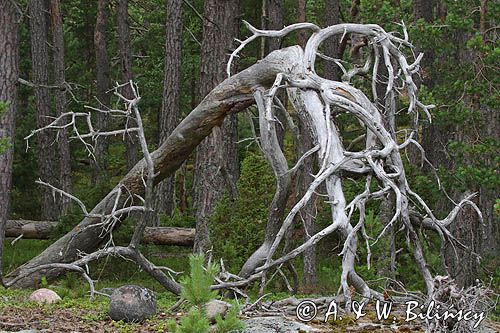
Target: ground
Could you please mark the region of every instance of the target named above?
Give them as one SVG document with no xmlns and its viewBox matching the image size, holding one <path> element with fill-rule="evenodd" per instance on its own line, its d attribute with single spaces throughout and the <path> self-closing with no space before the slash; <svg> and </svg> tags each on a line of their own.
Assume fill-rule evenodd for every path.
<svg viewBox="0 0 500 333">
<path fill-rule="evenodd" d="M 69 273 L 52 284 L 42 281 L 40 287 L 46 287 L 54 290 L 62 297 L 62 301 L 53 305 L 40 305 L 26 301 L 33 290 L 17 290 L 0 288 L 0 331 L 18 331 L 28 329 L 35 329 L 48 332 L 166 332 L 167 320 L 182 316 L 184 310 L 178 310 L 172 314 L 169 310 L 177 300 L 172 294 L 164 291 L 163 287 L 145 273 L 137 269 L 135 265 L 117 258 L 108 258 L 95 265 L 91 265 L 92 276 L 96 281 L 96 290 L 109 287 L 113 288 L 126 284 L 135 284 L 147 287 L 156 292 L 158 309 L 156 317 L 140 324 L 128 324 L 111 320 L 107 315 L 109 301 L 106 297 L 97 295 L 92 302 L 89 296 L 89 287 L 81 277 L 73 273 Z M 396 322 L 379 323 L 375 319 L 373 309 L 368 308 L 366 317 L 355 321 L 348 318 L 340 322 L 323 323 L 318 319 L 309 324 L 322 332 L 423 332 L 421 325 L 406 325 L 400 314 Z M 8 242 L 6 246 L 5 267 L 7 272 L 27 261 L 46 247 L 50 241 L 21 240 L 14 246 Z M 153 246 L 143 249 L 145 254 L 157 264 L 171 267 L 177 271 L 185 271 L 189 266 L 187 256 L 190 252 L 189 249 L 171 247 L 167 249 Z M 316 295 L 300 295 L 300 298 L 316 297 L 335 294 L 338 286 L 330 284 L 333 279 L 329 270 L 324 275 L 322 269 L 319 276 L 320 283 L 316 291 Z M 277 292 L 279 285 L 275 285 L 272 290 L 265 290 L 272 293 L 266 300 L 275 300 L 291 297 L 288 292 Z M 486 332 L 500 332 L 500 324 L 496 322 L 488 322 L 491 330 Z M 257 289 L 248 291 L 253 301 L 257 299 Z M 497 311 L 488 318 L 492 320 L 500 316 Z M 293 312 L 287 317 L 295 321 Z"/>
</svg>

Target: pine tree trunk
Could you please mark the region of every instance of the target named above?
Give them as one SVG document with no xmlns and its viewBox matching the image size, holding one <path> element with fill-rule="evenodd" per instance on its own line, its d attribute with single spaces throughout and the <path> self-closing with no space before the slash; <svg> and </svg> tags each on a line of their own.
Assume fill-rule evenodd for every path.
<svg viewBox="0 0 500 333">
<path fill-rule="evenodd" d="M 335 25 L 340 23 L 340 0 L 326 0 L 325 5 L 325 26 L 330 26 Z M 325 55 L 337 59 L 342 58 L 340 42 L 340 38 L 337 36 L 329 38 L 324 42 L 325 46 Z M 341 71 L 338 65 L 337 65 L 332 61 L 325 61 L 324 73 L 324 77 L 331 80 L 340 80 L 341 75 Z"/>
<path fill-rule="evenodd" d="M 19 55 L 18 44 L 19 16 L 16 8 L 13 2 L 9 1 L 0 1 L 0 103 L 7 103 L 6 108 L 0 115 L 0 141 L 8 140 L 9 145 L 6 150 L 0 150 L 0 283 L 3 283 L 3 254 L 4 232 L 5 227 L 8 216 L 10 203 L 10 193 L 12 177 L 13 149 L 13 142 L 15 127 L 15 118 L 17 99 L 17 83 L 19 75 Z"/>
<path fill-rule="evenodd" d="M 111 97 L 109 90 L 111 88 L 110 83 L 110 72 L 107 48 L 106 35 L 109 13 L 109 0 L 97 0 L 97 14 L 94 35 L 94 43 L 96 63 L 97 91 L 97 98 L 103 106 L 109 106 Z M 100 137 L 95 144 L 94 151 L 95 159 L 92 180 L 93 184 L 103 181 L 106 177 L 107 169 L 107 163 L 108 141 L 106 137 Z M 96 115 L 96 128 L 102 131 L 106 130 L 108 125 L 108 117 L 105 113 L 98 112 Z"/>
<path fill-rule="evenodd" d="M 194 201 L 197 222 L 194 252 L 204 252 L 210 248 L 208 220 L 218 202 L 223 196 L 226 189 L 232 199 L 236 194 L 236 184 L 239 172 L 239 162 L 237 152 L 237 120 L 235 115 L 231 115 L 224 120 L 222 126 L 214 128 L 212 132 L 200 145 L 197 150 L 195 166 Z M 237 35 L 237 19 L 239 7 L 238 1 L 207 0 L 204 4 L 204 14 L 207 19 L 204 20 L 201 56 L 201 64 L 200 97 L 206 96 L 215 86 L 226 78 L 226 70 L 227 56 L 234 39 Z"/>
<path fill-rule="evenodd" d="M 118 3 L 117 17 L 118 33 L 121 67 L 122 83 L 130 82 L 133 78 L 132 64 L 131 51 L 128 14 L 128 0 L 119 0 Z M 129 170 L 139 161 L 137 135 L 134 133 L 130 133 L 125 136 L 127 170 Z M 130 85 L 125 85 L 122 89 L 122 93 L 124 97 L 131 99 L 133 98 L 132 90 Z M 129 123 L 128 127 L 134 127 L 136 123 Z"/>
<path fill-rule="evenodd" d="M 37 125 L 39 128 L 48 125 L 52 120 L 50 117 L 54 116 L 51 110 L 49 89 L 45 86 L 49 85 L 49 63 L 47 14 L 48 12 L 47 3 L 43 0 L 30 0 L 29 5 L 31 44 L 32 70 L 33 83 L 36 85 L 34 89 L 35 95 L 35 101 L 37 117 Z M 38 161 L 41 180 L 49 183 L 56 187 L 60 187 L 59 174 L 59 168 L 55 141 L 56 137 L 53 131 L 44 131 L 38 134 Z M 41 215 L 42 219 L 53 220 L 58 219 L 60 212 L 60 208 L 57 201 L 59 197 L 52 195 L 52 191 L 46 188 L 41 188 L 42 202 L 42 208 Z"/>
<path fill-rule="evenodd" d="M 284 0 L 267 0 L 267 15 L 266 28 L 270 30 L 281 30 L 284 26 Z M 266 55 L 273 51 L 279 49 L 281 42 L 279 38 L 274 38 L 270 39 L 266 39 L 267 44 L 266 51 Z"/>
<path fill-rule="evenodd" d="M 261 29 L 276 30 L 281 30 L 284 26 L 284 0 L 267 0 L 267 10 L 265 24 Z M 283 112 L 277 112 L 277 117 L 279 121 L 283 126 L 277 126 L 276 130 L 279 143 L 281 148 L 283 148 L 283 144 L 286 131 L 286 125 L 287 121 Z M 262 39 L 266 42 L 265 49 L 265 56 L 271 52 L 280 48 L 281 42 L 280 38 L 273 38 L 269 39 Z M 276 96 L 281 100 L 282 104 L 286 107 L 287 99 L 286 93 L 282 92 Z"/>
<path fill-rule="evenodd" d="M 180 107 L 180 93 L 182 42 L 182 0 L 168 0 L 166 8 L 167 16 L 165 34 L 166 38 L 165 49 L 164 82 L 162 105 L 159 116 L 159 138 L 160 144 L 166 140 L 178 124 L 181 116 Z M 172 216 L 175 206 L 175 176 L 170 176 L 159 184 L 155 189 L 155 209 L 157 214 L 164 213 L 168 216 Z"/>
<path fill-rule="evenodd" d="M 306 290 L 310 290 L 317 285 L 316 262 L 316 246 L 313 246 L 304 251 L 304 266 L 303 271 Z M 313 180 L 313 159 L 308 157 L 304 162 L 297 175 L 297 196 L 299 200 L 305 194 Z M 303 225 L 305 233 L 304 237 L 305 241 L 309 240 L 310 236 L 315 234 L 315 218 L 314 220 L 316 202 L 316 198 L 314 198 L 302 209 L 300 215 L 298 223 L 304 224 Z M 299 126 L 299 139 L 297 145 L 298 149 L 297 154 L 299 158 L 314 146 L 312 129 L 305 126 Z M 300 122 L 300 124 L 307 124 L 310 122 Z"/>
<path fill-rule="evenodd" d="M 305 22 L 306 20 L 306 9 L 307 1 L 305 0 L 298 0 L 297 15 L 297 22 Z M 297 44 L 304 48 L 307 40 L 306 37 L 306 32 L 303 30 L 301 30 L 297 32 Z"/>
<path fill-rule="evenodd" d="M 60 0 L 51 0 L 51 7 L 50 5 L 52 30 L 54 69 L 54 84 L 61 86 L 65 83 L 65 64 L 64 41 L 63 25 L 61 15 L 60 4 Z M 68 133 L 67 129 L 62 129 L 59 133 L 59 149 L 60 161 L 60 183 L 61 189 L 68 193 L 71 193 L 72 184 L 71 171 L 71 158 Z M 57 115 L 63 114 L 66 110 L 66 92 L 62 88 L 55 90 L 55 107 Z M 72 200 L 66 197 L 61 197 L 61 214 L 67 213 Z"/>
</svg>

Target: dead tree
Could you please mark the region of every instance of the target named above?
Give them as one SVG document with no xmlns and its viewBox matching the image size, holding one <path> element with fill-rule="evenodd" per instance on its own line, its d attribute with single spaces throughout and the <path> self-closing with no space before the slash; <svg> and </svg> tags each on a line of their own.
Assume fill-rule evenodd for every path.
<svg viewBox="0 0 500 333">
<path fill-rule="evenodd" d="M 239 287 L 259 279 L 265 284 L 269 270 L 279 267 L 319 242 L 324 237 L 334 232 L 343 237 L 341 291 L 346 307 L 350 308 L 352 296 L 351 287 L 367 298 L 384 296 L 370 288 L 356 271 L 355 260 L 358 247 L 358 234 L 363 237 L 370 254 L 370 238 L 364 228 L 366 202 L 390 195 L 394 198 L 394 214 L 380 235 L 372 235 L 376 242 L 391 226 L 397 226 L 405 230 L 418 268 L 425 283 L 428 297 L 434 296 L 434 279 L 427 266 L 415 225 L 430 229 L 438 233 L 444 243 L 449 242 L 455 246 L 463 246 L 453 238 L 448 229 L 463 206 L 469 205 L 480 214 L 469 196 L 459 202 L 446 218 L 439 220 L 421 197 L 409 187 L 400 153 L 410 144 L 418 145 L 410 132 L 397 140 L 385 123 L 384 117 L 373 101 L 377 99 L 377 70 L 382 62 L 387 70 L 386 100 L 391 100 L 402 94 L 408 98 L 407 112 L 417 118 L 421 112 L 428 115 L 431 107 L 420 103 L 412 75 L 418 72 L 422 54 L 409 61 L 405 56 L 405 49 L 413 49 L 404 28 L 402 37 L 387 32 L 377 25 L 341 24 L 321 29 L 314 24 L 300 23 L 277 30 L 265 31 L 246 25 L 252 33 L 233 53 L 227 66 L 229 77 L 210 92 L 200 104 L 179 125 L 157 151 L 150 154 L 143 148 L 145 157 L 122 180 L 85 218 L 80 224 L 35 258 L 9 275 L 7 285 L 30 285 L 40 278 L 40 274 L 32 274 L 35 270 L 54 263 L 75 261 L 79 251 L 94 252 L 100 241 L 99 235 L 104 224 L 112 229 L 117 223 L 107 224 L 107 219 L 120 220 L 125 211 L 138 206 L 127 206 L 130 196 L 144 195 L 145 206 L 140 209 L 149 212 L 150 186 L 144 186 L 145 179 L 148 184 L 159 181 L 174 172 L 205 137 L 229 115 L 257 102 L 262 140 L 268 157 L 279 182 L 284 181 L 312 154 L 319 160 L 319 168 L 303 197 L 298 200 L 284 219 L 275 219 L 271 208 L 267 227 L 268 233 L 262 246 L 245 264 L 240 277 L 228 274 L 224 280 L 219 280 L 214 289 Z M 303 108 L 293 107 L 309 119 L 316 145 L 300 158 L 292 169 L 288 169 L 282 158 L 283 152 L 277 143 L 275 129 L 275 95 L 281 89 L 285 89 Z M 338 35 L 343 39 L 351 34 L 361 35 L 366 38 L 369 55 L 363 67 L 341 68 L 344 72 L 343 81 L 332 81 L 319 76 L 315 70 L 315 61 L 324 39 Z M 280 256 L 277 252 L 288 229 L 322 183 L 325 183 L 332 219 L 331 224 L 317 232 L 301 245 Z M 294 46 L 275 51 L 261 61 L 233 76 L 230 75 L 231 62 L 246 45 L 259 37 L 281 37 L 300 29 L 309 29 L 312 33 L 304 49 Z M 340 133 L 332 119 L 341 112 L 347 112 L 359 122 L 365 132 L 363 149 L 356 151 L 344 147 Z M 365 181 L 365 188 L 348 203 L 344 195 L 343 182 L 348 174 L 355 174 Z M 355 75 L 371 73 L 372 99 L 349 82 Z M 135 246 L 113 250 L 132 257 Z M 59 267 L 43 274 L 50 279 L 62 271 Z M 142 231 L 140 227 L 135 230 L 131 246 Z M 351 221 L 356 209 L 359 213 L 359 221 Z M 99 250 L 83 258 L 93 257 L 105 250 Z M 275 199 L 279 197 L 283 187 L 278 186 Z M 117 195 L 126 191 L 128 196 Z"/>
<path fill-rule="evenodd" d="M 166 269 L 169 274 L 175 272 L 165 267 L 157 267 L 142 255 L 138 247 L 139 243 L 143 237 L 147 222 L 151 220 L 153 213 L 153 190 L 155 174 L 153 161 L 147 145 L 142 120 L 138 106 L 141 98 L 137 88 L 132 81 L 116 86 L 114 92 L 124 104 L 125 110 L 111 109 L 104 110 L 90 107 L 90 112 L 67 112 L 61 115 L 47 125 L 31 132 L 31 134 L 24 139 L 28 140 L 32 137 L 45 131 L 71 129 L 74 133 L 74 138 L 82 142 L 90 155 L 94 158 L 94 146 L 86 140 L 93 142 L 102 136 L 106 137 L 120 135 L 124 137 L 132 132 L 137 135 L 144 157 L 145 166 L 140 172 L 140 176 L 144 195 L 131 193 L 126 186 L 118 186 L 110 195 L 114 203 L 109 214 L 104 214 L 89 212 L 82 201 L 76 197 L 42 180 L 36 182 L 52 191 L 54 197 L 59 196 L 67 197 L 79 205 L 85 216 L 94 219 L 97 223 L 85 227 L 98 232 L 97 236 L 101 241 L 105 240 L 105 245 L 98 250 L 87 254 L 79 249 L 76 260 L 69 263 L 54 262 L 25 269 L 13 279 L 3 282 L 6 287 L 12 286 L 31 274 L 43 272 L 50 275 L 50 271 L 54 269 L 72 270 L 81 273 L 89 283 L 92 297 L 94 290 L 93 284 L 87 264 L 102 257 L 109 256 L 120 256 L 136 262 L 138 266 L 150 274 L 168 290 L 176 294 L 180 294 L 180 285 L 162 271 Z M 113 238 L 113 230 L 122 217 L 141 212 L 142 218 L 137 222 L 128 247 L 115 246 Z M 133 118 L 135 126 L 109 131 L 101 131 L 94 129 L 92 122 L 92 112 L 103 113 L 117 117 Z M 79 133 L 77 126 L 77 121 L 80 117 L 84 119 L 89 132 L 84 134 Z M 125 85 L 129 85 L 129 90 L 132 94 L 132 98 L 125 97 L 120 92 Z"/>
</svg>

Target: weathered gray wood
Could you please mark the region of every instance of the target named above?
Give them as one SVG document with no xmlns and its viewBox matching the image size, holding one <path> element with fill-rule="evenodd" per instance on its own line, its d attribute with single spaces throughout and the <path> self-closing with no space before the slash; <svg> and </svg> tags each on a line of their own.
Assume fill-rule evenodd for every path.
<svg viewBox="0 0 500 333">
<path fill-rule="evenodd" d="M 164 227 L 147 227 L 145 230 L 142 243 L 149 244 L 165 245 L 188 246 L 192 246 L 194 241 L 195 233 L 195 228 Z M 48 221 L 18 220 L 7 220 L 5 232 L 5 237 L 10 237 L 14 238 L 23 235 L 22 238 L 29 239 L 48 239 L 50 236 L 51 229 L 57 226 L 58 222 Z"/>
<path fill-rule="evenodd" d="M 143 238 L 141 243 L 149 244 L 166 245 L 189 246 L 193 246 L 195 235 L 195 228 L 163 227 L 146 227 Z"/>
<path fill-rule="evenodd" d="M 209 93 L 197 107 L 184 119 L 168 138 L 152 155 L 156 174 L 155 183 L 174 173 L 189 156 L 194 149 L 212 130 L 216 126 L 220 126 L 227 115 L 243 110 L 254 103 L 253 94 L 254 88 L 259 86 L 270 87 L 273 83 L 278 73 L 289 73 L 295 68 L 299 66 L 302 58 L 302 48 L 294 46 L 272 52 L 260 62 L 227 79 Z M 90 253 L 96 249 L 102 241 L 101 235 L 102 227 L 94 227 L 101 220 L 86 216 L 74 229 L 66 234 L 29 262 L 10 273 L 6 278 L 13 279 L 23 271 L 39 265 L 74 261 L 80 251 Z M 142 175 L 146 173 L 146 163 L 143 159 L 131 170 L 123 178 L 110 193 L 95 206 L 90 214 L 110 214 L 115 201 L 116 188 L 123 188 L 125 193 L 142 194 L 144 190 Z M 44 275 L 49 280 L 56 277 L 64 271 L 57 269 L 53 269 L 49 271 L 37 271 L 28 277 L 19 280 L 15 283 L 14 287 L 26 287 L 35 285 Z M 119 205 L 123 205 L 125 198 L 121 198 Z"/>
<path fill-rule="evenodd" d="M 19 220 L 7 220 L 5 232 L 5 237 L 18 237 L 22 235 L 24 236 L 21 238 L 32 239 L 49 239 L 51 229 L 57 226 L 58 222 L 46 221 Z"/>
</svg>

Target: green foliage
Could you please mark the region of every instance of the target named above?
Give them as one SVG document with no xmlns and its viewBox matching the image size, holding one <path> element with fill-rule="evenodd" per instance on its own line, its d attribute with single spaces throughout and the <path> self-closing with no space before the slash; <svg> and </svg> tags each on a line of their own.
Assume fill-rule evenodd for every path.
<svg viewBox="0 0 500 333">
<path fill-rule="evenodd" d="M 186 316 L 182 318 L 179 325 L 173 320 L 169 321 L 168 326 L 169 330 L 174 333 L 204 333 L 209 331 L 210 323 L 207 318 L 205 312 L 204 305 L 209 301 L 217 296 L 217 292 L 209 289 L 219 271 L 219 267 L 214 264 L 210 264 L 204 269 L 205 255 L 190 255 L 190 275 L 185 277 L 181 281 L 182 288 L 181 297 L 186 300 L 191 308 Z M 234 332 L 243 329 L 244 325 L 239 318 L 239 307 L 234 303 L 223 320 L 220 315 L 216 317 L 215 333 L 223 333 Z"/>
<path fill-rule="evenodd" d="M 203 333 L 208 332 L 210 325 L 209 321 L 200 310 L 195 307 L 190 309 L 188 314 L 181 319 L 180 325 L 176 325 L 175 321 L 170 321 L 169 326 L 169 330 L 174 333 Z"/>
<path fill-rule="evenodd" d="M 228 311 L 224 319 L 222 319 L 220 315 L 216 315 L 216 325 L 214 333 L 224 333 L 240 331 L 244 329 L 245 327 L 244 323 L 239 319 L 239 308 L 236 303 L 233 303 L 231 308 Z"/>
<path fill-rule="evenodd" d="M 275 179 L 264 157 L 258 153 L 248 152 L 241 164 L 241 173 L 237 184 L 239 197 L 233 202 L 226 198 L 221 201 L 217 206 L 209 224 L 212 239 L 225 239 L 214 250 L 215 256 L 223 258 L 229 270 L 238 270 L 244 262 L 260 245 L 263 239 L 267 221 L 268 210 L 274 194 L 275 184 Z"/>
<path fill-rule="evenodd" d="M 219 271 L 218 265 L 211 263 L 205 269 L 204 266 L 205 257 L 202 255 L 192 255 L 189 262 L 191 271 L 190 272 L 190 276 L 183 277 L 181 281 L 182 289 L 181 297 L 187 301 L 193 306 L 200 307 L 211 299 L 215 298 L 217 294 L 216 290 L 211 292 L 210 287 Z"/>
</svg>

